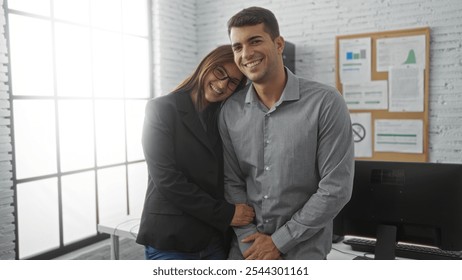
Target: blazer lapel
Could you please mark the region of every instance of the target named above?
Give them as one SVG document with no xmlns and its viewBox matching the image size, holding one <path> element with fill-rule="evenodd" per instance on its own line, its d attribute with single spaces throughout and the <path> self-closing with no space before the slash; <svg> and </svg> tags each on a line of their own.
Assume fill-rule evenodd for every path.
<svg viewBox="0 0 462 280">
<path fill-rule="evenodd" d="M 176 99 L 178 111 L 179 111 L 182 118 L 183 123 L 200 142 L 208 149 L 214 154 L 215 154 L 213 147 L 218 137 L 213 137 L 213 140 L 209 137 L 204 129 L 197 113 L 194 107 L 194 105 L 189 94 L 185 92 L 181 92 L 176 94 Z"/>
</svg>

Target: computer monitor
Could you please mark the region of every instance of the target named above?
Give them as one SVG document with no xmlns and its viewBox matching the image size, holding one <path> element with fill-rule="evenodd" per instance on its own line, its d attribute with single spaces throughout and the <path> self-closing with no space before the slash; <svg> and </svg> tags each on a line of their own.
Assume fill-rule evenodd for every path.
<svg viewBox="0 0 462 280">
<path fill-rule="evenodd" d="M 334 234 L 341 236 L 350 235 L 373 238 L 377 238 L 375 253 L 381 259 L 389 259 L 387 250 L 394 248 L 396 242 L 402 242 L 433 246 L 445 250 L 458 251 L 462 250 L 462 164 L 401 162 L 367 161 L 357 160 L 355 164 L 355 172 L 352 198 L 334 220 Z"/>
</svg>

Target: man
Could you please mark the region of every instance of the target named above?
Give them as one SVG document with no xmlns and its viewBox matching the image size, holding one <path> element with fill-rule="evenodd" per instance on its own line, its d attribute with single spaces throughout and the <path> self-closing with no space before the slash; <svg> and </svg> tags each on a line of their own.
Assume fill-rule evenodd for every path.
<svg viewBox="0 0 462 280">
<path fill-rule="evenodd" d="M 232 203 L 247 203 L 255 208 L 255 222 L 249 226 L 234 228 L 237 237 L 229 254 L 229 259 L 325 259 L 331 248 L 332 238 L 332 220 L 351 197 L 354 168 L 354 156 L 352 132 L 348 110 L 340 94 L 333 88 L 297 77 L 283 66 L 284 39 L 279 34 L 278 22 L 271 11 L 256 6 L 242 10 L 228 21 L 228 32 L 234 52 L 234 59 L 239 68 L 252 82 L 243 90 L 232 95 L 223 106 L 220 116 L 219 128 L 223 139 L 225 163 L 225 186 L 226 198 Z"/>
</svg>

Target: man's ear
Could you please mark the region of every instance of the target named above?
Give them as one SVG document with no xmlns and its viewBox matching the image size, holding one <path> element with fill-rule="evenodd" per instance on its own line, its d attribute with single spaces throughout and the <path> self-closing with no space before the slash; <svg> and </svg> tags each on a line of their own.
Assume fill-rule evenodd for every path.
<svg viewBox="0 0 462 280">
<path fill-rule="evenodd" d="M 275 44 L 277 45 L 278 53 L 281 54 L 282 54 L 285 46 L 285 41 L 283 37 L 281 36 L 280 36 L 275 39 Z"/>
</svg>

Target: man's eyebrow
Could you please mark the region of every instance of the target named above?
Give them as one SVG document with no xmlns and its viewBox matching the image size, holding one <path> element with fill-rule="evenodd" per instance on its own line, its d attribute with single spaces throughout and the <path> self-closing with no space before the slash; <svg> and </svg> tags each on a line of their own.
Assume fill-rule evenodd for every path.
<svg viewBox="0 0 462 280">
<path fill-rule="evenodd" d="M 258 38 L 262 38 L 264 36 L 258 35 L 254 35 L 256 36 L 253 36 L 247 39 L 247 41 L 251 41 Z"/>
<path fill-rule="evenodd" d="M 258 39 L 264 37 L 260 35 L 254 35 L 256 36 L 252 36 L 247 39 L 246 38 L 246 42 L 249 42 L 255 39 Z M 232 43 L 232 48 L 233 48 L 237 47 L 241 45 L 242 44 L 238 42 L 233 44 Z"/>
</svg>

